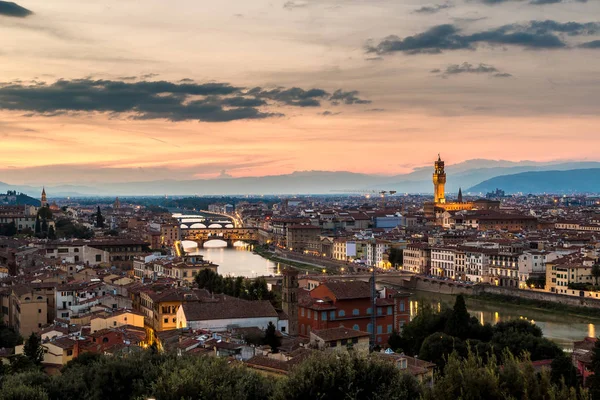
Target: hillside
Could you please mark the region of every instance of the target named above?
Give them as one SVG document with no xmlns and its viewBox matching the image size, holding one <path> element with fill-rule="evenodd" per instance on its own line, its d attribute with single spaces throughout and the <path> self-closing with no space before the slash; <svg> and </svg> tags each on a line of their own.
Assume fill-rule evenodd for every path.
<svg viewBox="0 0 600 400">
<path fill-rule="evenodd" d="M 554 193 L 600 193 L 600 168 L 592 168 L 590 169 L 579 169 L 563 171 L 551 171 L 529 172 L 495 177 L 482 182 L 467 190 L 471 193 L 486 193 L 494 190 L 497 188 L 503 189 L 506 193 L 523 193 L 527 194 Z"/>
</svg>

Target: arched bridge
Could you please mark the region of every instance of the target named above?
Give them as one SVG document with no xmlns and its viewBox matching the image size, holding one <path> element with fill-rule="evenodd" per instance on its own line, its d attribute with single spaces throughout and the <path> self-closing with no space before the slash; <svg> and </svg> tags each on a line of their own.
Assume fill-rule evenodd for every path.
<svg viewBox="0 0 600 400">
<path fill-rule="evenodd" d="M 189 229 L 211 229 L 232 228 L 236 227 L 234 223 L 231 219 L 223 217 L 208 217 L 192 215 L 177 215 L 175 218 L 179 221 L 180 225 L 180 229 L 184 230 Z"/>
<path fill-rule="evenodd" d="M 207 242 L 211 240 L 222 240 L 226 242 L 228 247 L 233 247 L 233 244 L 238 241 L 242 241 L 248 243 L 253 243 L 258 242 L 258 228 L 207 228 L 205 229 L 189 229 L 181 231 L 182 240 L 194 241 L 201 247 Z"/>
</svg>

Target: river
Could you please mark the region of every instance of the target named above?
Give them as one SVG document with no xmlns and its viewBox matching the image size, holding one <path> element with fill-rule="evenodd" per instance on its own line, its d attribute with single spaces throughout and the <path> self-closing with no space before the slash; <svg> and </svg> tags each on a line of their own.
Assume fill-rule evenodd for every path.
<svg viewBox="0 0 600 400">
<path fill-rule="evenodd" d="M 282 267 L 279 263 L 272 262 L 252 252 L 249 247 L 245 246 L 230 248 L 222 247 L 224 242 L 215 241 L 215 243 L 210 242 L 205 245 L 206 247 L 198 250 L 192 254 L 197 253 L 203 255 L 205 260 L 213 262 L 219 266 L 218 271 L 221 275 L 242 276 L 248 277 L 265 276 L 280 274 Z"/>
<path fill-rule="evenodd" d="M 520 318 L 529 320 L 537 325 L 542 329 L 544 336 L 554 341 L 565 349 L 572 349 L 574 341 L 582 340 L 586 336 L 596 337 L 595 328 L 600 325 L 600 317 L 594 318 L 569 314 L 556 311 L 548 311 L 508 304 L 477 300 L 469 298 L 467 302 L 468 311 L 482 323 L 493 323 Z M 197 253 L 202 254 L 204 258 L 219 265 L 218 273 L 225 275 L 250 277 L 278 275 L 283 267 L 279 264 L 263 258 L 251 251 L 251 247 L 244 247 L 224 248 L 224 242 L 208 242 L 205 248 L 198 249 Z M 441 308 L 445 306 L 453 307 L 455 296 L 428 292 L 415 291 L 411 299 L 411 317 L 415 316 L 424 303 L 433 304 Z"/>
<path fill-rule="evenodd" d="M 596 337 L 595 330 L 596 326 L 600 326 L 600 318 L 594 318 L 569 314 L 556 311 L 548 311 L 509 304 L 485 301 L 469 298 L 467 302 L 467 308 L 470 314 L 478 319 L 482 323 L 489 323 L 493 324 L 503 321 L 518 319 L 525 319 L 537 325 L 542 329 L 544 336 L 554 341 L 566 350 L 572 350 L 573 342 L 581 340 L 587 336 Z M 440 309 L 445 306 L 452 307 L 456 296 L 427 292 L 415 291 L 411 297 L 411 318 L 415 316 L 424 303 L 431 304 Z"/>
<path fill-rule="evenodd" d="M 489 323 L 494 324 L 498 322 L 516 319 L 525 319 L 534 323 L 542 329 L 544 336 L 554 341 L 566 350 L 572 349 L 574 341 L 582 340 L 586 336 L 596 336 L 595 332 L 596 326 L 600 326 L 600 318 L 593 318 L 563 313 L 555 311 L 548 311 L 508 304 L 477 300 L 470 297 L 467 301 L 468 312 L 482 323 Z M 225 248 L 221 247 L 212 247 L 198 250 L 205 258 L 219 265 L 219 273 L 223 275 L 243 276 L 248 277 L 276 275 L 280 273 L 282 266 L 253 253 L 248 247 Z M 410 303 L 411 317 L 416 316 L 420 307 L 424 304 L 432 304 L 440 309 L 445 306 L 452 307 L 456 296 L 428 292 L 414 291 Z M 218 246 L 218 243 L 210 243 L 206 245 Z"/>
</svg>

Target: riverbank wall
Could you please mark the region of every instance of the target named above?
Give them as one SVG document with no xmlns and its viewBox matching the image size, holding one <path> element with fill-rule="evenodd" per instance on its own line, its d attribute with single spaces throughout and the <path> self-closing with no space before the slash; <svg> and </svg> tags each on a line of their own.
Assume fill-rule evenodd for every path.
<svg viewBox="0 0 600 400">
<path fill-rule="evenodd" d="M 392 285 L 397 287 L 401 287 L 407 290 L 414 290 L 452 295 L 465 294 L 469 295 L 473 294 L 474 285 L 469 285 L 458 283 L 454 281 L 447 281 L 431 279 L 415 275 L 413 276 L 382 276 L 378 278 L 378 283 L 385 285 Z"/>
<path fill-rule="evenodd" d="M 453 295 L 463 294 L 475 297 L 485 295 L 491 295 L 553 303 L 573 307 L 581 307 L 595 309 L 600 309 L 600 299 L 585 297 L 571 296 L 560 294 L 539 291 L 495 286 L 487 284 L 473 285 L 460 284 L 453 281 L 447 281 L 425 278 L 417 275 L 408 277 L 383 277 L 377 281 L 383 285 L 391 285 L 409 290 L 414 290 Z"/>
<path fill-rule="evenodd" d="M 564 295 L 553 293 L 530 290 L 522 290 L 514 288 L 501 287 L 489 285 L 476 285 L 472 293 L 475 297 L 482 294 L 489 294 L 501 296 L 515 297 L 517 298 L 538 301 L 542 301 L 566 305 L 576 307 L 583 307 L 587 308 L 600 309 L 600 299 Z"/>
</svg>

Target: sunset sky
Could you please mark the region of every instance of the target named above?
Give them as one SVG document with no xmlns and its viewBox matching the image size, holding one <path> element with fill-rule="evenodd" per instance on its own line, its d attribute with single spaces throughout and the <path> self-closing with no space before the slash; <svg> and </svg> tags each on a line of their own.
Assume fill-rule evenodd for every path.
<svg viewBox="0 0 600 400">
<path fill-rule="evenodd" d="M 449 165 L 473 158 L 546 161 L 557 160 L 600 160 L 600 0 L 457 0 L 428 3 L 418 0 L 18 0 L 16 5 L 0 1 L 0 181 L 15 184 L 118 182 L 171 178 L 178 179 L 271 175 L 307 170 L 331 170 L 395 175 L 432 162 L 440 151 Z"/>
</svg>

